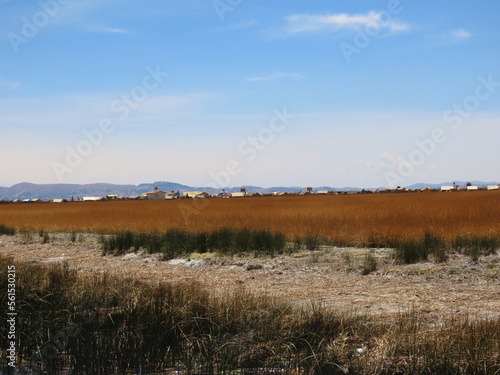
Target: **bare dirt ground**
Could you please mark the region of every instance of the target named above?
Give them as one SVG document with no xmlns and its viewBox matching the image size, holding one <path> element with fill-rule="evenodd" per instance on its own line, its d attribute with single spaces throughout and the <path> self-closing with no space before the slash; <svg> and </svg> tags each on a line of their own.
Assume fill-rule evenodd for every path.
<svg viewBox="0 0 500 375">
<path fill-rule="evenodd" d="M 313 303 L 387 319 L 398 313 L 412 310 L 430 321 L 438 322 L 451 316 L 500 317 L 500 254 L 480 257 L 479 262 L 472 262 L 468 256 L 451 254 L 447 262 L 439 263 L 431 261 L 410 265 L 401 265 L 392 260 L 392 249 L 326 248 L 316 251 L 303 251 L 289 255 L 281 255 L 273 258 L 239 257 L 222 257 L 215 254 L 194 254 L 188 258 L 163 261 L 159 255 L 152 255 L 140 252 L 119 256 L 102 256 L 102 251 L 96 236 L 80 234 L 74 243 L 70 241 L 70 234 L 50 234 L 50 242 L 44 244 L 38 234 L 22 234 L 0 237 L 0 254 L 12 257 L 17 261 L 46 264 L 65 262 L 84 273 L 106 272 L 152 281 L 187 281 L 197 282 L 220 294 L 227 294 L 238 288 L 245 288 L 251 291 L 279 296 L 295 303 L 309 305 Z M 365 257 L 371 251 L 377 260 L 377 270 L 364 276 L 361 271 Z"/>
</svg>

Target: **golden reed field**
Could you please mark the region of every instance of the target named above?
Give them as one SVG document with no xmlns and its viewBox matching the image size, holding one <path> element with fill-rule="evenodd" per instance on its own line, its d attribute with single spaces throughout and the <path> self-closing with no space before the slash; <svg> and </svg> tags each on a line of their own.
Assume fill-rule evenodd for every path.
<svg viewBox="0 0 500 375">
<path fill-rule="evenodd" d="M 31 231 L 43 230 L 48 231 L 113 233 L 125 231 L 142 232 L 160 232 L 175 228 L 196 232 L 213 230 L 221 227 L 259 229 L 284 232 L 290 241 L 298 237 L 318 236 L 323 239 L 345 245 L 367 245 L 387 240 L 407 240 L 419 238 L 426 230 L 450 241 L 458 235 L 498 235 L 500 231 L 500 191 L 479 191 L 474 192 L 441 192 L 345 195 L 265 197 L 196 200 L 182 199 L 174 201 L 131 201 L 18 204 L 0 205 L 0 224 Z"/>
</svg>

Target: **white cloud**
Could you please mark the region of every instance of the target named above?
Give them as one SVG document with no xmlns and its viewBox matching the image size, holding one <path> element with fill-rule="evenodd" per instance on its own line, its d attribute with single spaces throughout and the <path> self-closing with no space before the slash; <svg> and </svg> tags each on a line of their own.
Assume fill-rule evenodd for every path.
<svg viewBox="0 0 500 375">
<path fill-rule="evenodd" d="M 305 33 L 324 33 L 335 32 L 343 29 L 354 30 L 360 27 L 376 27 L 386 29 L 392 32 L 409 30 L 409 26 L 405 24 L 399 23 L 390 19 L 386 20 L 381 12 L 371 11 L 365 14 L 351 14 L 343 13 L 320 15 L 299 14 L 286 17 L 287 24 L 283 31 L 283 35 L 291 35 Z"/>
<path fill-rule="evenodd" d="M 461 28 L 462 29 L 453 30 L 450 34 L 456 41 L 465 40 L 471 38 L 472 34 L 469 32 Z"/>
<path fill-rule="evenodd" d="M 129 31 L 125 29 L 108 27 L 100 26 L 92 26 L 88 27 L 88 32 L 102 33 L 121 34 L 127 34 L 131 33 Z"/>
<path fill-rule="evenodd" d="M 433 35 L 433 37 L 437 46 L 443 46 L 456 44 L 464 42 L 471 39 L 473 35 L 472 33 L 462 28 L 448 31 Z"/>
<path fill-rule="evenodd" d="M 248 82 L 265 81 L 272 80 L 280 78 L 287 78 L 300 79 L 304 78 L 299 74 L 295 73 L 289 73 L 280 72 L 267 76 L 263 76 L 251 77 L 247 79 Z"/>
</svg>

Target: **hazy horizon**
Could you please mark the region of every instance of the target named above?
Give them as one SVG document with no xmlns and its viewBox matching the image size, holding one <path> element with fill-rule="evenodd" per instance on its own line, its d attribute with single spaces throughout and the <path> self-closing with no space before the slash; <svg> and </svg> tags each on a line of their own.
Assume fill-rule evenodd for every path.
<svg viewBox="0 0 500 375">
<path fill-rule="evenodd" d="M 109 183 L 104 181 L 81 184 L 75 183 L 76 184 L 61 183 L 63 185 L 79 185 L 83 186 L 90 185 L 102 185 L 135 186 L 161 184 L 175 184 L 195 188 L 206 188 L 221 189 L 225 188 L 232 189 L 238 189 L 244 187 L 252 187 L 265 189 L 282 188 L 303 189 L 310 186 L 314 189 L 326 187 L 338 189 L 345 188 L 367 189 L 378 188 L 392 188 L 388 186 L 354 186 L 342 185 L 342 184 L 333 186 L 324 184 L 320 185 L 285 185 L 281 184 L 269 186 L 251 185 L 212 186 L 198 185 L 190 185 L 180 182 L 156 180 L 155 181 L 145 182 L 145 181 L 138 184 L 119 184 Z M 409 185 L 402 185 L 402 187 L 406 187 L 416 185 L 439 185 L 455 183 L 459 185 L 464 185 L 470 183 L 482 185 L 495 184 L 499 184 L 499 181 L 482 181 L 471 179 L 462 181 L 456 180 L 433 182 L 419 182 Z M 0 186 L 0 188 L 10 188 L 22 184 L 47 185 L 58 185 L 59 183 L 53 184 L 36 184 L 28 181 L 24 181 L 10 186 Z"/>
</svg>

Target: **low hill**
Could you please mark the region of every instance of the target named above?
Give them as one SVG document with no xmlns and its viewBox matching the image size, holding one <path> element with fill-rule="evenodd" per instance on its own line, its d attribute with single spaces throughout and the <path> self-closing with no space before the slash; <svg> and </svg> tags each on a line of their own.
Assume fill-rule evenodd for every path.
<svg viewBox="0 0 500 375">
<path fill-rule="evenodd" d="M 36 198 L 43 199 L 65 198 L 69 199 L 73 198 L 80 198 L 84 196 L 104 196 L 108 194 L 114 194 L 126 196 L 137 194 L 137 186 L 133 185 L 118 185 L 101 183 L 81 185 L 75 184 L 43 184 L 21 183 L 0 191 L 0 199 L 5 200 L 15 200 L 32 199 Z"/>
<path fill-rule="evenodd" d="M 102 183 L 88 184 L 36 184 L 24 182 L 8 187 L 0 187 L 0 200 L 8 201 L 15 200 L 36 199 L 54 199 L 59 198 L 72 199 L 70 198 L 78 199 L 87 196 L 99 196 L 114 195 L 128 197 L 135 197 L 152 190 L 156 187 L 166 192 L 174 191 L 182 193 L 188 191 L 204 191 L 210 194 L 216 194 L 223 189 L 211 187 L 194 187 L 177 183 L 165 181 L 158 181 L 151 183 L 145 183 L 137 185 L 126 185 Z M 298 193 L 306 187 L 290 186 L 278 186 L 266 188 L 255 186 L 245 186 L 247 192 L 252 193 L 259 193 L 263 194 L 281 191 L 292 193 Z M 452 185 L 454 182 L 460 186 L 465 187 L 468 181 L 453 181 L 436 184 L 420 183 L 408 186 L 411 189 L 418 189 L 429 186 L 437 189 L 444 185 Z M 314 187 L 315 191 L 321 190 L 338 191 L 358 191 L 362 188 L 354 187 L 348 187 L 338 188 L 326 186 Z M 481 187 L 500 184 L 497 182 L 470 181 L 471 184 Z M 239 192 L 242 187 L 229 187 L 224 189 L 230 193 Z M 382 190 L 385 188 L 378 188 Z"/>
<path fill-rule="evenodd" d="M 419 183 L 408 186 L 408 188 L 413 189 L 420 189 L 426 187 L 430 187 L 434 189 L 438 189 L 442 186 L 450 186 L 455 184 L 461 187 L 465 187 L 468 183 L 470 183 L 474 186 L 482 187 L 482 188 L 486 187 L 490 185 L 497 185 L 500 183 L 498 182 L 492 182 L 478 181 L 472 180 L 470 181 L 452 181 L 444 182 L 436 184 L 428 183 Z"/>
</svg>

